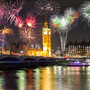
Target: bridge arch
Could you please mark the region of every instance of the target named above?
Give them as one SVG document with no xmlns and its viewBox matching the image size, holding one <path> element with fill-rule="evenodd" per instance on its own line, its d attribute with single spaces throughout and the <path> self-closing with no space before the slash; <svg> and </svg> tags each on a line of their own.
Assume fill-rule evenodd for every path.
<svg viewBox="0 0 90 90">
<path fill-rule="evenodd" d="M 38 66 L 46 66 L 48 62 L 47 59 L 43 58 L 40 58 L 38 61 Z"/>
<path fill-rule="evenodd" d="M 12 57 L 5 57 L 1 59 L 0 60 L 0 69 L 15 69 L 20 68 L 21 61 L 19 59 Z"/>
<path fill-rule="evenodd" d="M 37 60 L 34 58 L 25 58 L 22 63 L 24 68 L 36 67 L 37 65 Z"/>
<path fill-rule="evenodd" d="M 18 58 L 12 57 L 4 57 L 0 59 L 0 63 L 21 63 L 21 62 Z"/>
</svg>

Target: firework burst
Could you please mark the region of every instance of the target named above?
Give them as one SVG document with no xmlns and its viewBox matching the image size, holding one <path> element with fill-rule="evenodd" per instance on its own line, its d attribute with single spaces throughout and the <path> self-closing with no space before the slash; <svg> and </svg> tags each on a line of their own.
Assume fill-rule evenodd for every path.
<svg viewBox="0 0 90 90">
<path fill-rule="evenodd" d="M 26 25 L 27 25 L 32 28 L 33 28 L 37 27 L 35 26 L 36 24 L 36 20 L 34 16 L 30 14 L 29 13 L 26 19 Z"/>
<path fill-rule="evenodd" d="M 26 42 L 36 42 L 36 40 L 38 36 L 36 33 L 36 31 L 31 28 L 27 28 L 27 26 L 25 27 L 23 27 L 19 29 L 20 38 L 18 38 Z"/>
<path fill-rule="evenodd" d="M 56 15 L 52 15 L 50 18 L 50 23 L 49 23 L 51 28 L 52 28 L 53 31 L 57 31 L 59 26 L 59 24 L 60 16 Z"/>
<path fill-rule="evenodd" d="M 65 12 L 63 16 L 59 16 L 55 15 L 50 18 L 50 22 L 51 20 L 50 24 L 51 28 L 54 27 L 56 32 L 56 30 L 57 30 L 60 36 L 61 44 L 61 49 L 63 54 L 65 50 L 66 41 L 67 39 L 68 31 L 73 27 L 70 27 L 74 24 L 75 20 L 79 18 L 79 13 L 78 12 L 73 10 L 72 8 L 69 8 L 65 10 Z"/>
<path fill-rule="evenodd" d="M 66 9 L 64 15 L 62 16 L 63 15 L 58 16 L 60 15 L 54 15 L 50 17 L 50 26 L 55 28 L 59 31 L 65 31 L 71 29 L 71 25 L 74 24 L 74 21 L 79 18 L 79 13 L 78 12 L 73 10 L 72 8 L 71 10 L 71 6 L 70 8 Z"/>
<path fill-rule="evenodd" d="M 70 25 L 69 26 L 70 20 L 70 19 L 66 17 L 62 16 L 57 17 L 59 16 L 54 17 L 56 16 L 52 17 L 51 16 L 51 21 L 50 26 L 58 29 L 55 29 L 59 32 L 68 30 L 68 29 Z"/>
<path fill-rule="evenodd" d="M 78 11 L 79 11 L 81 17 L 83 17 L 82 21 L 83 20 L 86 21 L 89 26 L 90 26 L 90 1 L 85 1 L 81 6 Z"/>
<path fill-rule="evenodd" d="M 10 22 L 11 25 L 15 20 L 16 22 L 16 19 L 18 15 L 18 14 L 23 7 L 21 6 L 25 3 L 23 2 L 19 4 L 18 5 L 18 0 L 17 1 L 16 3 L 12 3 L 11 0 L 10 1 L 8 4 L 7 1 L 5 7 L 4 5 L 6 13 L 4 14 L 7 14 L 7 21 L 11 21 Z"/>
<path fill-rule="evenodd" d="M 0 5 L 0 25 L 5 23 L 7 18 L 7 14 L 4 6 L 2 5 Z"/>
<path fill-rule="evenodd" d="M 0 38 L 2 50 L 4 48 L 5 42 L 6 34 L 10 34 L 13 35 L 13 33 L 12 29 L 6 28 L 4 25 L 4 28 L 0 30 L 0 37 L 2 38 Z"/>
<path fill-rule="evenodd" d="M 15 22 L 15 26 L 18 26 L 19 28 L 23 28 L 22 27 L 24 24 L 24 19 L 23 21 L 21 17 L 16 17 Z"/>
<path fill-rule="evenodd" d="M 41 0 L 43 1 L 38 0 L 35 4 L 35 7 L 37 12 L 35 13 L 38 13 L 40 15 L 44 15 L 48 14 L 52 15 L 53 14 L 58 14 L 60 10 L 59 11 L 60 7 L 59 4 L 54 1 L 53 2 L 49 2 L 45 0 Z"/>
<path fill-rule="evenodd" d="M 48 11 L 48 14 L 52 15 L 55 14 L 59 14 L 60 12 L 60 7 L 58 3 L 54 1 L 51 1 L 49 5 L 48 7 L 48 5 L 46 6 Z"/>
<path fill-rule="evenodd" d="M 71 7 L 67 8 L 64 12 L 65 17 L 66 16 L 70 15 L 74 15 L 73 14 L 75 11 L 75 9 Z"/>
</svg>

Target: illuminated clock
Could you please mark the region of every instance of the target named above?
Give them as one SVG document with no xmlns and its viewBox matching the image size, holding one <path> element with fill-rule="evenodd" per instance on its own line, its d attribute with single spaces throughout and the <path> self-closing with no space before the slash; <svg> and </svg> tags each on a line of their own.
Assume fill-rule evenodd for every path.
<svg viewBox="0 0 90 90">
<path fill-rule="evenodd" d="M 48 32 L 44 31 L 44 35 L 48 34 L 46 33 Z"/>
<path fill-rule="evenodd" d="M 51 33 L 52 32 L 49 32 L 49 36 Z"/>
</svg>

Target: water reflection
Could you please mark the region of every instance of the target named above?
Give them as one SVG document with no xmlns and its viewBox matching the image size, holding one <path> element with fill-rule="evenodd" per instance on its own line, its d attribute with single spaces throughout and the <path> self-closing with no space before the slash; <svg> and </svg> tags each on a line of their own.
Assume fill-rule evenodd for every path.
<svg viewBox="0 0 90 90">
<path fill-rule="evenodd" d="M 74 67 L 58 66 L 48 66 L 46 67 L 41 67 L 34 69 L 17 70 L 13 71 L 0 71 L 0 90 L 90 90 L 90 84 L 89 86 L 90 80 L 90 66 L 86 67 Z"/>
<path fill-rule="evenodd" d="M 0 85 L 1 86 L 0 90 L 13 90 L 17 88 L 15 87 L 17 87 L 15 82 L 16 82 L 14 78 L 16 77 L 12 74 L 15 74 L 12 72 L 8 73 L 10 72 L 2 72 L 0 76 L 0 82 L 1 80 Z"/>
<path fill-rule="evenodd" d="M 35 90 L 40 90 L 40 68 L 38 68 L 33 71 L 35 71 L 34 76 L 35 80 L 34 78 Z"/>
<path fill-rule="evenodd" d="M 19 78 L 16 79 L 17 87 L 18 87 L 17 90 L 26 90 L 26 82 L 27 84 L 26 76 L 26 72 L 22 70 L 18 70 L 16 73 L 16 76 Z"/>
</svg>

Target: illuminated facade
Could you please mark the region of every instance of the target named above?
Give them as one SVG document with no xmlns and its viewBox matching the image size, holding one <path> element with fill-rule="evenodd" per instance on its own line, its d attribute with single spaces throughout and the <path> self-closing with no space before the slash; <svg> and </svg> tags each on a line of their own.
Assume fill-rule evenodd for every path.
<svg viewBox="0 0 90 90">
<path fill-rule="evenodd" d="M 43 46 L 43 56 L 45 56 L 50 57 L 51 55 L 51 31 L 48 27 L 47 16 L 46 18 L 43 29 L 42 30 L 42 36 L 43 40 L 42 38 Z"/>
<path fill-rule="evenodd" d="M 74 41 L 76 42 L 70 41 L 69 42 L 66 47 L 66 54 L 67 52 L 69 56 L 90 56 L 90 42 L 85 42 L 83 39 L 83 41 L 79 43 L 80 42 Z"/>
<path fill-rule="evenodd" d="M 32 48 L 32 47 L 28 49 L 27 54 L 27 55 L 32 56 L 43 56 L 43 52 L 41 48 L 40 47 L 38 48 Z"/>
<path fill-rule="evenodd" d="M 32 49 L 32 47 L 28 49 L 27 54 L 27 55 L 32 56 L 40 56 L 51 57 L 51 31 L 48 27 L 47 16 L 46 18 L 43 29 L 42 30 L 42 41 L 43 45 L 42 43 L 43 47 L 43 51 L 39 46 L 39 48 L 35 48 L 33 47 Z"/>
<path fill-rule="evenodd" d="M 22 55 L 23 54 L 31 56 L 38 56 L 51 57 L 51 31 L 48 27 L 47 16 L 46 19 L 44 23 L 44 26 L 42 30 L 42 39 L 43 47 L 42 45 L 43 49 L 42 47 L 41 49 L 39 45 L 31 45 L 31 47 L 29 46 L 30 47 L 29 49 L 27 43 L 23 42 L 20 41 L 16 43 L 14 42 L 10 44 L 10 51 L 11 55 L 13 53 L 21 53 L 22 51 Z"/>
<path fill-rule="evenodd" d="M 0 54 L 9 55 L 10 55 L 10 49 L 5 47 L 4 47 L 3 51 L 1 47 L 0 46 Z"/>
</svg>

